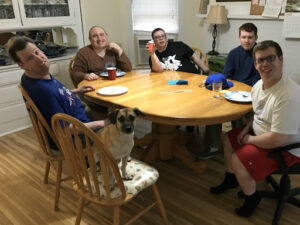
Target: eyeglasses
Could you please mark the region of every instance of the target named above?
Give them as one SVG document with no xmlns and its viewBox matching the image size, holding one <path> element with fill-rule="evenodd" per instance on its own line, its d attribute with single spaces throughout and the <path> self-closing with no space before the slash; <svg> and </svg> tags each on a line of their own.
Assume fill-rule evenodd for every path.
<svg viewBox="0 0 300 225">
<path fill-rule="evenodd" d="M 261 58 L 255 59 L 256 63 L 260 65 L 262 65 L 264 62 L 265 61 L 269 63 L 274 62 L 272 61 L 276 61 L 275 60 L 277 56 L 278 55 L 270 55 L 264 58 Z"/>
<path fill-rule="evenodd" d="M 154 36 L 154 39 L 159 40 L 157 39 L 162 39 L 166 38 L 166 35 L 165 34 L 158 36 Z"/>
</svg>

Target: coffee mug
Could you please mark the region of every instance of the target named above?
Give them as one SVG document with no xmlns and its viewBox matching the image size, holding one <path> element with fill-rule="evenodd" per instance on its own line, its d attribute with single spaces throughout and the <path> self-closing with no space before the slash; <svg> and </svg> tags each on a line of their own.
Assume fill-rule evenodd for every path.
<svg viewBox="0 0 300 225">
<path fill-rule="evenodd" d="M 116 67 L 108 67 L 107 69 L 108 75 L 108 79 L 111 80 L 115 80 L 116 78 Z"/>
</svg>

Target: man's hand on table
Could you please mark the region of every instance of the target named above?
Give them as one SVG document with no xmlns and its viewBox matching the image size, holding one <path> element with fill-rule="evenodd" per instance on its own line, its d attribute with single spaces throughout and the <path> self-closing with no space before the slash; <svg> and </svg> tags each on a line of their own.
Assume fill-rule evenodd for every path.
<svg viewBox="0 0 300 225">
<path fill-rule="evenodd" d="M 86 73 L 84 78 L 85 80 L 89 80 L 89 81 L 98 79 L 98 75 L 94 73 L 88 73 L 87 75 Z"/>
<path fill-rule="evenodd" d="M 73 92 L 74 94 L 88 92 L 93 91 L 96 89 L 91 85 L 86 84 L 82 86 L 83 87 L 77 88 L 72 90 L 72 94 Z"/>
</svg>

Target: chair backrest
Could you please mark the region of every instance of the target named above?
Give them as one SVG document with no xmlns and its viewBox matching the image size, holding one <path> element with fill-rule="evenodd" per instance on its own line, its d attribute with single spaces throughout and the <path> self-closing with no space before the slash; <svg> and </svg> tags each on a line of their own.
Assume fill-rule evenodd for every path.
<svg viewBox="0 0 300 225">
<path fill-rule="evenodd" d="M 193 47 L 191 48 L 193 49 L 195 54 L 202 60 L 207 67 L 208 67 L 209 63 L 208 64 L 208 60 L 206 55 L 201 49 Z M 197 69 L 202 72 L 200 73 L 203 74 L 203 71 L 199 68 Z"/>
<path fill-rule="evenodd" d="M 77 86 L 77 83 L 72 75 L 72 71 L 74 62 L 76 56 L 72 57 L 72 58 L 69 63 L 68 69 L 70 80 L 72 81 L 74 88 L 77 88 L 78 84 Z M 77 94 L 83 104 L 86 106 L 86 101 L 84 97 L 83 93 L 79 93 Z"/>
<path fill-rule="evenodd" d="M 126 194 L 123 181 L 120 174 L 117 163 L 110 152 L 104 148 L 104 146 L 96 134 L 92 130 L 87 127 L 80 121 L 66 114 L 59 113 L 52 116 L 52 127 L 54 132 L 58 139 L 68 165 L 70 168 L 75 184 L 75 190 L 81 195 L 94 202 L 105 205 L 111 205 L 118 204 L 125 200 Z M 115 181 L 115 189 L 118 189 L 119 195 L 112 195 L 116 193 L 111 191 L 112 185 Z M 96 159 L 100 159 L 100 161 L 96 163 Z"/>
<path fill-rule="evenodd" d="M 72 58 L 69 63 L 68 69 L 69 73 L 69 76 L 73 84 L 74 88 L 77 88 L 76 82 L 73 77 L 71 71 L 72 73 L 72 70 L 74 62 L 76 56 L 72 57 Z"/>
<path fill-rule="evenodd" d="M 49 137 L 52 139 L 56 146 L 60 149 L 59 144 L 51 128 L 29 95 L 27 91 L 21 86 L 23 85 L 19 85 L 18 87 L 25 101 L 25 104 L 29 114 L 33 127 L 41 147 L 42 152 L 45 157 L 52 159 L 59 157 L 63 158 L 62 154 L 61 156 L 54 156 L 49 143 Z"/>
</svg>

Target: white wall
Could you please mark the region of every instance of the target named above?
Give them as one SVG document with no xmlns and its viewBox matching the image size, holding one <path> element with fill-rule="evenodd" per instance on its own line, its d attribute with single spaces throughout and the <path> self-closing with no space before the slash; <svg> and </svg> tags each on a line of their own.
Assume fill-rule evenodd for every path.
<svg viewBox="0 0 300 225">
<path fill-rule="evenodd" d="M 183 20 L 180 37 L 182 37 L 182 41 L 183 41 L 190 46 L 197 47 L 201 49 L 203 49 L 204 45 L 203 34 L 203 20 L 200 19 L 196 17 L 196 16 L 199 11 L 200 1 L 198 0 L 184 0 L 183 7 L 183 16 L 182 20 Z"/>
<path fill-rule="evenodd" d="M 83 23 L 84 33 L 84 37 L 85 45 L 89 44 L 88 35 L 89 28 L 95 25 L 99 25 L 103 27 L 107 32 L 109 36 L 109 40 L 117 43 L 121 45 L 125 52 L 128 52 L 128 38 L 127 33 L 129 14 L 127 7 L 130 1 L 131 0 L 81 0 L 82 19 Z"/>
</svg>

